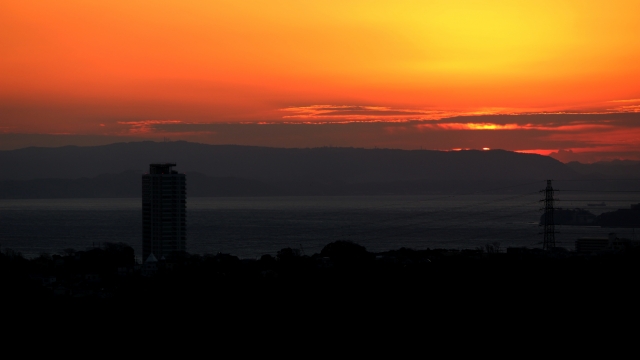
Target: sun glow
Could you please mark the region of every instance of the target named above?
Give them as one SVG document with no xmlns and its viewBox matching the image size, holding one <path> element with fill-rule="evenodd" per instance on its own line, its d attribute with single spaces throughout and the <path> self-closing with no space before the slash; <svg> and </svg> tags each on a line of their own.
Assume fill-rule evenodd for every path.
<svg viewBox="0 0 640 360">
<path fill-rule="evenodd" d="M 433 124 L 420 124 L 415 126 L 419 129 L 430 129 L 453 130 L 508 130 L 525 129 L 528 127 L 516 124 L 504 124 L 482 123 L 435 123 Z"/>
<path fill-rule="evenodd" d="M 396 147 L 413 148 L 417 142 L 406 138 L 411 130 L 423 136 L 430 132 L 463 132 L 465 138 L 442 145 L 443 149 L 487 146 L 517 150 L 524 139 L 528 149 L 591 146 L 595 131 L 602 131 L 601 143 L 622 142 L 632 148 L 636 129 L 602 122 L 587 123 L 570 116 L 543 124 L 509 119 L 508 124 L 492 115 L 548 113 L 575 114 L 597 111 L 640 114 L 640 49 L 638 45 L 640 2 L 636 0 L 540 0 L 535 2 L 460 0 L 337 1 L 243 0 L 160 2 L 148 0 L 123 1 L 25 0 L 3 2 L 0 12 L 0 48 L 0 132 L 10 134 L 33 133 L 126 136 L 157 133 L 172 126 L 191 126 L 184 134 L 201 131 L 202 139 L 214 143 L 220 131 L 203 130 L 210 124 L 290 124 L 344 125 L 336 136 L 347 145 L 359 143 L 365 136 L 351 126 L 372 122 L 404 123 L 378 135 L 367 135 L 367 147 L 386 141 Z M 299 135 L 284 136 L 278 144 L 299 144 Z M 145 119 L 181 119 L 182 123 L 153 123 Z M 478 143 L 473 136 L 490 136 L 495 142 Z M 235 133 L 231 141 L 251 143 Z"/>
</svg>

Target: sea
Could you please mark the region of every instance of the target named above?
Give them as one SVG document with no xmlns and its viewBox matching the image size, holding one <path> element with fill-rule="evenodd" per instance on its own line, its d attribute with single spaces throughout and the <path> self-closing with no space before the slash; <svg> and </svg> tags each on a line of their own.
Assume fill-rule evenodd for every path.
<svg viewBox="0 0 640 360">
<path fill-rule="evenodd" d="M 256 259 L 267 254 L 276 255 L 280 249 L 291 248 L 305 255 L 312 255 L 320 252 L 325 245 L 338 240 L 353 241 L 374 253 L 405 248 L 418 250 L 431 249 L 484 249 L 489 245 L 502 251 L 509 247 L 542 248 L 543 227 L 539 225 L 544 194 L 539 192 L 526 193 L 482 194 L 439 194 L 415 196 L 389 195 L 385 196 L 191 197 L 187 199 L 187 252 L 194 254 L 229 254 L 244 259 Z M 142 207 L 140 198 L 93 198 L 85 199 L 0 199 L 0 251 L 13 250 L 30 259 L 45 254 L 62 254 L 68 249 L 85 250 L 108 243 L 125 243 L 133 247 L 137 256 L 141 255 Z M 565 208 L 584 208 L 596 214 L 621 208 L 640 202 L 640 193 L 576 193 L 566 194 L 562 201 L 556 201 L 555 206 Z M 608 228 L 577 226 L 556 226 L 556 244 L 571 251 L 578 237 L 607 237 L 610 232 L 621 238 L 640 239 L 640 232 L 630 228 Z M 606 204 L 592 208 L 588 204 Z"/>
</svg>

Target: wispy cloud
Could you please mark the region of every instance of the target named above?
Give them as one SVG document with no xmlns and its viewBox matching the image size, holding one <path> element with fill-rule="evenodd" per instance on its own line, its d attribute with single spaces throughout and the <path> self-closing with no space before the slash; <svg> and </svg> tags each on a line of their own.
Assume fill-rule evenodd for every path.
<svg viewBox="0 0 640 360">
<path fill-rule="evenodd" d="M 612 100 L 608 102 L 617 103 L 640 103 L 640 99 L 620 99 L 618 100 Z"/>
<path fill-rule="evenodd" d="M 461 110 L 439 109 L 418 109 L 396 108 L 385 106 L 363 105 L 332 105 L 328 104 L 320 105 L 295 106 L 278 109 L 286 114 L 282 116 L 282 120 L 299 120 L 294 123 L 313 123 L 317 124 L 328 123 L 373 122 L 390 122 L 431 121 L 459 123 L 459 119 L 463 117 L 510 116 L 523 117 L 517 122 L 518 128 L 527 126 L 521 122 L 531 116 L 547 116 L 558 115 L 563 116 L 563 120 L 574 120 L 570 116 L 610 115 L 640 112 L 640 99 L 620 99 L 592 105 L 588 108 L 578 109 L 535 109 L 513 108 L 500 108 L 496 107 Z M 502 126 L 493 126 L 489 124 L 484 129 L 499 129 L 512 130 L 517 128 L 506 123 Z M 483 125 L 474 126 L 483 122 L 469 122 L 468 129 L 483 129 Z M 461 129 L 460 125 L 453 125 L 450 129 Z M 529 128 L 535 128 L 532 124 Z M 439 128 L 447 128 L 443 126 Z"/>
<path fill-rule="evenodd" d="M 118 124 L 128 126 L 127 133 L 134 135 L 149 134 L 157 131 L 157 125 L 178 124 L 184 123 L 180 120 L 141 120 L 139 121 L 119 121 Z"/>
<path fill-rule="evenodd" d="M 372 122 L 376 121 L 381 122 L 392 122 L 416 120 L 436 120 L 453 114 L 445 111 L 436 110 L 412 109 L 404 109 L 381 106 L 353 105 L 309 105 L 283 108 L 279 110 L 290 114 L 282 117 L 284 119 L 314 120 L 318 121 L 341 122 L 350 122 L 365 121 Z"/>
<path fill-rule="evenodd" d="M 617 100 L 612 100 L 607 102 L 613 106 L 606 109 L 611 112 L 628 113 L 636 113 L 640 112 L 640 99 L 621 99 Z"/>
<path fill-rule="evenodd" d="M 614 126 L 606 124 L 577 123 L 561 124 L 532 124 L 528 123 L 524 124 L 510 123 L 503 124 L 497 123 L 475 123 L 440 122 L 436 123 L 417 124 L 413 126 L 420 130 L 531 130 L 550 131 L 571 132 L 598 131 L 615 128 Z"/>
<path fill-rule="evenodd" d="M 632 105 L 627 105 L 621 106 L 618 108 L 620 111 L 637 113 L 640 112 L 640 104 L 636 104 Z"/>
</svg>

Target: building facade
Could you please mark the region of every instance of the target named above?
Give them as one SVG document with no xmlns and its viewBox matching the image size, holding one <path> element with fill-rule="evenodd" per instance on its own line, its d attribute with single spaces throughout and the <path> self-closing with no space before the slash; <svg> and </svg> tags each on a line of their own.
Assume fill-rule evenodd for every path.
<svg viewBox="0 0 640 360">
<path fill-rule="evenodd" d="M 181 174 L 171 168 L 177 165 L 173 163 L 163 163 L 161 164 L 150 164 L 149 173 L 142 176 L 143 238 L 142 254 L 144 263 L 150 258 L 159 260 L 166 257 L 174 252 L 186 252 L 186 179 L 185 174 Z"/>
</svg>

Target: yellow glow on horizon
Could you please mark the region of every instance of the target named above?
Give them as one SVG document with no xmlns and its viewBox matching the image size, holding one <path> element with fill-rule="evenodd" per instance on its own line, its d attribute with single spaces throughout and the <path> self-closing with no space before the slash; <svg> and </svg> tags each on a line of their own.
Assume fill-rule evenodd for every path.
<svg viewBox="0 0 640 360">
<path fill-rule="evenodd" d="M 270 123 L 290 121 L 321 123 L 434 120 L 428 124 L 411 127 L 412 131 L 480 130 L 493 137 L 529 130 L 554 132 L 555 139 L 590 142 L 595 128 L 607 130 L 611 140 L 628 140 L 633 131 L 605 129 L 606 124 L 560 124 L 546 125 L 498 124 L 496 120 L 466 120 L 462 123 L 436 123 L 446 117 L 592 110 L 596 105 L 614 112 L 640 112 L 640 20 L 640 0 L 543 0 L 526 2 L 509 0 L 398 0 L 393 2 L 370 0 L 314 1 L 273 0 L 160 2 L 148 0 L 80 1 L 5 0 L 0 7 L 0 49 L 0 130 L 16 132 L 103 134 L 119 124 L 132 126 L 131 133 L 153 131 L 154 127 L 143 119 L 179 119 L 185 123 Z M 470 146 L 461 141 L 441 147 Z"/>
<path fill-rule="evenodd" d="M 558 151 L 559 150 L 540 149 L 536 149 L 532 150 L 516 150 L 515 152 L 519 153 L 532 154 L 536 154 L 546 156 L 548 156 L 553 153 Z"/>
<path fill-rule="evenodd" d="M 424 124 L 415 125 L 416 128 L 421 129 L 431 129 L 454 130 L 525 130 L 533 128 L 533 127 L 525 125 L 513 124 L 504 124 L 482 123 L 430 123 Z"/>
</svg>

